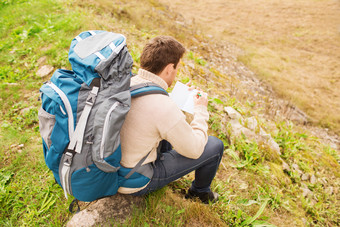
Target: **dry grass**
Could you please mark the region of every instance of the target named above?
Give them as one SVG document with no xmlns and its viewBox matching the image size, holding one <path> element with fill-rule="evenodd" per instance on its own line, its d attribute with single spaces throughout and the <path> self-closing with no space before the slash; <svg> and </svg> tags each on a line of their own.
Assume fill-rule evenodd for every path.
<svg viewBox="0 0 340 227">
<path fill-rule="evenodd" d="M 285 1 L 275 0 L 218 0 L 212 1 L 197 0 L 193 1 L 167 0 L 160 0 L 183 15 L 186 21 L 191 21 L 195 24 L 201 26 L 203 32 L 236 44 L 245 50 L 245 54 L 238 58 L 257 73 L 259 77 L 272 84 L 277 93 L 289 100 L 302 109 L 310 116 L 312 120 L 324 126 L 333 128 L 336 132 L 340 132 L 340 93 L 339 89 L 340 85 L 340 14 L 339 1 L 329 0 L 312 1 L 308 0 L 289 0 Z"/>
</svg>

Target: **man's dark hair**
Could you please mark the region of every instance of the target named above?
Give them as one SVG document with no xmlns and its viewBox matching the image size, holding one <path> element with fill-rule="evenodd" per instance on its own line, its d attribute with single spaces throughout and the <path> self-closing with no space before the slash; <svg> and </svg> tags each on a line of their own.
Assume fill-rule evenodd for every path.
<svg viewBox="0 0 340 227">
<path fill-rule="evenodd" d="M 145 46 L 141 55 L 140 60 L 141 64 L 141 68 L 153 73 L 156 74 L 160 73 L 167 65 L 173 63 L 175 68 L 176 68 L 181 58 L 185 52 L 185 47 L 171 36 L 159 36 L 150 40 Z"/>
</svg>

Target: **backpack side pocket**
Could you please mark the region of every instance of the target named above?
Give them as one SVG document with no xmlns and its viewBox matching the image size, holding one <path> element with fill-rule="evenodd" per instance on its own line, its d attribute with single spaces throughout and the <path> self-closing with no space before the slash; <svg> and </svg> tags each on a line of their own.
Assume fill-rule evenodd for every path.
<svg viewBox="0 0 340 227">
<path fill-rule="evenodd" d="M 116 94 L 106 99 L 99 107 L 94 120 L 94 124 L 93 131 L 92 135 L 94 135 L 94 142 L 92 146 L 92 157 L 95 164 L 98 168 L 105 172 L 116 172 L 120 167 L 121 152 L 120 151 L 120 130 L 123 124 L 125 117 L 128 112 L 130 108 L 130 103 L 131 97 L 129 91 L 125 91 Z M 105 159 L 113 154 L 113 157 L 110 157 L 111 162 L 107 162 Z"/>
<path fill-rule="evenodd" d="M 51 138 L 51 136 L 54 126 L 56 122 L 55 115 L 50 114 L 41 107 L 38 112 L 39 123 L 39 127 L 41 135 L 48 148 L 49 150 L 50 148 L 52 143 Z"/>
</svg>

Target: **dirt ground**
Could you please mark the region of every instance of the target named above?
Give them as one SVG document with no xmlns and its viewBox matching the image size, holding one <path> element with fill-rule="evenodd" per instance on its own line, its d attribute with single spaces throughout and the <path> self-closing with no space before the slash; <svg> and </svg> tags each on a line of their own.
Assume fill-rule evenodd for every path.
<svg viewBox="0 0 340 227">
<path fill-rule="evenodd" d="M 340 0 L 289 0 L 285 1 L 275 0 L 194 0 L 190 1 L 174 0 L 158 0 L 183 16 L 186 22 L 200 28 L 202 32 L 215 38 L 236 44 L 246 52 L 238 58 L 254 71 L 258 77 L 270 83 L 278 94 L 291 101 L 310 116 L 311 120 L 324 126 L 333 128 L 339 135 L 340 129 L 340 12 Z"/>
</svg>

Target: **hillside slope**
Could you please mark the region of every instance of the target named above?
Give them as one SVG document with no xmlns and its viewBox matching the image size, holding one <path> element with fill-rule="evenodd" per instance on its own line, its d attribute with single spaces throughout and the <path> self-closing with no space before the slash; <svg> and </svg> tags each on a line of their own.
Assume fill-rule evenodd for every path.
<svg viewBox="0 0 340 227">
<path fill-rule="evenodd" d="M 147 40 L 158 35 L 172 35 L 183 43 L 188 49 L 177 79 L 185 82 L 192 78 L 194 83 L 208 91 L 210 99 L 209 106 L 210 117 L 209 124 L 209 132 L 223 140 L 226 146 L 224 159 L 212 186 L 221 196 L 220 201 L 214 204 L 206 205 L 184 199 L 184 192 L 190 184 L 192 174 L 146 197 L 144 205 L 138 206 L 132 214 L 128 214 L 123 226 L 249 226 L 259 224 L 282 226 L 336 226 L 340 224 L 339 212 L 340 160 L 339 152 L 335 149 L 338 142 L 336 138 L 317 128 L 312 129 L 324 135 L 324 139 L 314 135 L 308 127 L 293 123 L 286 118 L 296 112 L 299 119 L 303 119 L 303 115 L 284 100 L 277 99 L 271 88 L 255 78 L 253 73 L 237 60 L 236 53 L 243 51 L 228 43 L 217 42 L 201 33 L 164 5 L 152 0 L 119 1 L 114 4 L 108 0 L 59 1 L 43 0 L 14 0 L 1 2 L 0 15 L 0 148 L 0 226 L 33 225 L 65 225 L 72 215 L 66 210 L 72 198 L 66 200 L 60 187 L 55 183 L 52 175 L 45 165 L 37 118 L 39 88 L 50 77 L 53 70 L 47 70 L 44 74 L 43 69 L 69 68 L 67 53 L 70 42 L 81 31 L 90 29 L 107 30 L 125 34 L 128 41 L 128 47 L 134 60 L 134 73 L 138 69 L 141 50 Z M 225 111 L 225 107 L 231 107 L 240 113 L 242 126 L 250 128 L 249 118 L 256 119 L 257 125 L 253 130 L 256 136 L 262 128 L 279 146 L 280 156 L 273 148 L 242 135 L 235 137 L 230 125 L 231 119 Z"/>
<path fill-rule="evenodd" d="M 187 23 L 193 24 L 206 34 L 210 34 L 221 40 L 231 42 L 243 48 L 244 52 L 238 55 L 238 59 L 255 71 L 258 77 L 270 84 L 280 96 L 292 101 L 298 107 L 308 114 L 309 121 L 331 129 L 339 134 L 340 130 L 339 112 L 340 108 L 340 92 L 338 88 L 340 84 L 340 48 L 339 44 L 340 40 L 339 30 L 340 18 L 340 5 L 338 1 L 328 0 L 317 1 L 301 0 L 297 1 L 289 0 L 283 2 L 279 0 L 217 0 L 213 1 L 197 0 L 193 5 L 191 1 L 159 0 L 170 6 L 173 11 L 181 14 Z"/>
</svg>

